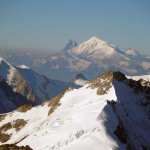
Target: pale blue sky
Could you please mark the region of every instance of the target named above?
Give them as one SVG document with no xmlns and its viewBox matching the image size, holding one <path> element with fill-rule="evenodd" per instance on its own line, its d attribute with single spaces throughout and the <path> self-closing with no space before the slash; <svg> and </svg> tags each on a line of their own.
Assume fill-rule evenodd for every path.
<svg viewBox="0 0 150 150">
<path fill-rule="evenodd" d="M 150 52 L 150 0 L 0 0 L 0 48 L 13 49 L 35 50 L 54 51 L 62 49 L 69 38 L 73 38 L 79 43 L 84 41 L 95 35 L 95 36 L 119 46 L 122 50 L 131 47 L 135 48 L 142 53 L 149 54 Z"/>
</svg>

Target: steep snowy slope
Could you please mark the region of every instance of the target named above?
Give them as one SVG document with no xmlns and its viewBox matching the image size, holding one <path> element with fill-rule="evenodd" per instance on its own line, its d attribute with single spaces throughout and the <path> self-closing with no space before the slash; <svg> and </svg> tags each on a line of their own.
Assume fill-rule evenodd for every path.
<svg viewBox="0 0 150 150">
<path fill-rule="evenodd" d="M 81 88 L 77 89 L 68 88 L 65 92 L 39 106 L 22 112 L 21 108 L 11 113 L 1 116 L 0 129 L 1 139 L 0 137 L 1 144 L 10 143 L 15 143 L 19 146 L 28 145 L 35 150 L 77 150 L 75 149 L 84 150 L 82 149 L 91 150 L 100 150 L 121 149 L 119 150 L 128 149 L 134 149 L 141 150 L 150 148 L 150 132 L 149 128 L 150 124 L 149 115 L 149 110 L 150 102 L 149 104 L 150 88 L 143 85 L 139 82 L 126 78 L 123 73 L 110 71 L 98 77 Z"/>
<path fill-rule="evenodd" d="M 19 71 L 12 65 L 2 58 L 0 56 L 0 76 L 7 81 L 7 83 L 11 86 L 14 91 L 19 93 L 24 96 L 28 99 L 34 101 L 38 99 L 32 88 L 30 84 L 28 84 L 26 80 L 23 77 Z"/>
</svg>

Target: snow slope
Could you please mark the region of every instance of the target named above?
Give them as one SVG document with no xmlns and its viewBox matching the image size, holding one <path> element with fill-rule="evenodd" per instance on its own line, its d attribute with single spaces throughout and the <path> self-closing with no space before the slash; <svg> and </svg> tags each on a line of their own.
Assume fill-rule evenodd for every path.
<svg viewBox="0 0 150 150">
<path fill-rule="evenodd" d="M 28 111 L 26 114 L 19 113 L 17 112 L 12 115 L 13 116 L 9 115 L 0 123 L 4 124 L 9 121 L 16 120 L 18 117 L 27 120 L 29 120 L 27 125 L 23 129 L 23 130 L 18 133 L 14 130 L 10 131 L 14 135 L 12 139 L 8 143 L 12 143 L 19 141 L 23 137 L 30 133 L 31 134 L 17 145 L 28 145 L 35 150 L 39 150 L 42 149 L 46 150 L 53 149 L 76 149 L 77 147 L 81 149 L 99 149 L 100 144 L 102 149 L 109 149 L 113 147 L 118 147 L 117 142 L 111 138 L 109 140 L 109 135 L 107 135 L 106 131 L 103 124 L 105 121 L 105 116 L 102 120 L 97 118 L 106 104 L 106 99 L 110 99 L 108 95 L 101 97 L 96 94 L 96 90 L 87 89 L 85 87 L 78 90 L 74 90 L 65 94 L 65 96 L 61 99 L 60 103 L 61 105 L 51 116 L 47 117 L 48 111 L 50 109 L 46 104 L 42 107 L 38 107 Z M 113 116 L 112 123 L 113 127 L 116 127 L 118 122 L 116 117 L 112 115 Z M 113 89 L 111 89 L 109 93 L 113 93 Z M 87 92 L 89 97 L 87 100 Z M 114 99 L 116 99 L 115 96 L 114 94 Z M 38 117 L 37 115 L 36 111 L 38 113 Z"/>
<path fill-rule="evenodd" d="M 9 122 L 12 123 L 19 119 L 24 119 L 27 123 L 18 131 L 14 127 L 5 131 L 0 131 L 4 134 L 12 134 L 9 140 L 4 143 L 17 143 L 17 145 L 28 145 L 35 150 L 74 150 L 78 149 L 81 150 L 85 149 L 90 150 L 101 150 L 120 149 L 122 150 L 128 148 L 140 150 L 144 148 L 150 148 L 150 132 L 149 128 L 150 122 L 146 110 L 146 106 L 141 103 L 145 99 L 146 93 L 144 93 L 146 88 L 138 87 L 136 81 L 133 82 L 125 77 L 123 74 L 111 71 L 99 77 L 85 85 L 85 86 L 78 89 L 72 89 L 70 88 L 50 101 L 48 101 L 41 105 L 33 108 L 24 113 L 22 112 L 15 111 L 6 115 L 4 119 L 0 122 L 0 127 L 1 127 Z M 138 89 L 144 92 L 141 92 L 136 93 Z M 103 94 L 99 91 L 105 92 Z"/>
</svg>

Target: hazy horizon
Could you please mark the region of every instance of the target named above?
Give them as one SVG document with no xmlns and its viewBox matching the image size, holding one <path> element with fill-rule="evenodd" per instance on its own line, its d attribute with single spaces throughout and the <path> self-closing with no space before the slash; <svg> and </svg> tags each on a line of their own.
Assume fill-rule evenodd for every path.
<svg viewBox="0 0 150 150">
<path fill-rule="evenodd" d="M 149 9 L 150 1 L 146 0 L 142 1 L 138 0 L 125 0 L 127 1 L 117 0 L 113 1 L 109 0 L 95 0 L 91 1 L 89 0 L 83 1 L 77 0 L 75 1 L 71 0 L 57 1 L 47 0 L 43 1 L 37 0 L 30 0 L 22 1 L 16 0 L 12 1 L 6 0 L 2 0 L 0 3 L 0 17 L 1 21 L 0 28 L 0 49 L 24 51 L 32 51 L 44 53 L 54 53 L 62 50 L 65 45 L 70 38 L 73 38 L 79 44 L 87 40 L 93 36 L 96 36 L 101 39 L 109 42 L 117 46 L 123 50 L 130 48 L 135 48 L 139 53 L 144 54 L 149 54 L 149 49 L 150 21 L 149 17 L 150 11 Z"/>
</svg>

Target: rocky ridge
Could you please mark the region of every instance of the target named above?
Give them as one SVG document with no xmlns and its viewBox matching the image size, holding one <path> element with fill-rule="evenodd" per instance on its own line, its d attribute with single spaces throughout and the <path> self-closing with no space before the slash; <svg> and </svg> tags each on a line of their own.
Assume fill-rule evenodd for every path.
<svg viewBox="0 0 150 150">
<path fill-rule="evenodd" d="M 89 139 L 88 143 L 92 140 L 93 142 L 98 140 L 100 143 L 104 141 L 103 145 L 98 145 L 98 147 L 104 146 L 103 148 L 121 149 L 125 149 L 130 150 L 139 148 L 140 149 L 150 149 L 149 136 L 149 123 L 150 125 L 149 116 L 149 98 L 148 100 L 149 92 L 149 86 L 144 86 L 142 80 L 136 81 L 132 79 L 128 79 L 123 73 L 114 71 L 109 71 L 93 80 L 88 82 L 85 86 L 78 89 L 68 88 L 65 92 L 50 100 L 34 108 L 28 107 L 29 109 L 24 110 L 24 106 L 20 111 L 15 111 L 11 113 L 1 116 L 1 120 L 0 127 L 8 127 L 8 131 L 1 130 L 3 135 L 4 134 L 10 133 L 6 140 L 3 144 L 9 143 L 9 144 L 17 142 L 19 146 L 28 145 L 32 148 L 41 149 L 45 147 L 49 149 L 60 149 L 67 148 L 69 145 L 72 149 L 72 145 L 80 143 L 78 146 L 83 148 L 85 144 L 85 141 Z M 24 120 L 28 122 L 17 132 L 9 129 L 10 124 L 12 125 L 14 119 L 11 119 L 12 117 L 16 119 L 14 120 L 21 119 L 17 117 L 19 116 L 26 119 Z M 49 139 L 52 143 L 42 143 L 44 138 Z M 41 141 L 42 145 L 38 145 L 33 142 L 31 142 L 35 140 Z M 32 125 L 32 129 L 30 135 L 24 131 L 28 130 Z M 91 147 L 95 146 L 97 142 L 90 145 Z M 17 134 L 16 138 L 12 135 Z M 34 114 L 38 112 L 38 116 Z M 89 125 L 89 119 L 91 122 Z M 58 139 L 53 137 L 59 137 Z M 103 140 L 107 138 L 107 141 Z"/>
</svg>

